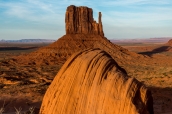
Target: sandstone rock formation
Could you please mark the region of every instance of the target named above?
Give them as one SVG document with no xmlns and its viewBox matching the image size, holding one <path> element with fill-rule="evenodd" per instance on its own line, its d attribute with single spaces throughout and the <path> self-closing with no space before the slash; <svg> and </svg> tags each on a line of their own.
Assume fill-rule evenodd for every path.
<svg viewBox="0 0 172 114">
<path fill-rule="evenodd" d="M 19 64 L 34 65 L 55 65 L 60 63 L 63 64 L 73 53 L 86 49 L 95 48 L 99 48 L 106 51 L 107 52 L 116 60 L 120 63 L 121 62 L 129 62 L 129 65 L 131 61 L 143 61 L 139 58 L 143 58 L 143 56 L 135 53 L 133 52 L 129 52 L 128 50 L 121 47 L 112 43 L 105 37 L 104 36 L 101 18 L 101 13 L 99 13 L 99 17 L 98 21 L 100 21 L 97 23 L 94 21 L 92 13 L 92 9 L 87 7 L 77 7 L 72 5 L 67 8 L 66 15 L 66 35 L 63 36 L 57 40 L 57 41 L 50 45 L 46 47 L 40 49 L 32 53 L 26 55 L 22 55 L 13 59 L 12 62 Z"/>
<path fill-rule="evenodd" d="M 90 8 L 82 6 L 81 7 L 77 7 L 73 5 L 72 5 L 68 7 L 67 8 L 65 20 L 66 26 L 66 34 L 82 34 L 80 33 L 87 34 L 95 34 L 99 35 L 104 36 L 102 24 L 101 17 L 102 15 L 100 11 L 99 14 L 98 23 L 94 20 L 93 15 L 93 10 Z"/>
<path fill-rule="evenodd" d="M 80 52 L 76 53 L 69 58 L 65 63 L 49 87 L 44 97 L 40 111 L 40 114 L 153 114 L 153 103 L 151 93 L 139 82 L 136 79 L 128 77 L 124 69 L 118 66 L 118 65 L 106 52 L 99 49 L 91 49 Z"/>
</svg>

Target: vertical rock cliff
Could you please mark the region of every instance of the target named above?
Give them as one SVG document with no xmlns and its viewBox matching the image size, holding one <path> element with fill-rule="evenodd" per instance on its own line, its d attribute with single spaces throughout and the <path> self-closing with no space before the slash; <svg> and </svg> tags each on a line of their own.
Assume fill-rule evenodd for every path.
<svg viewBox="0 0 172 114">
<path fill-rule="evenodd" d="M 88 34 L 95 34 L 99 35 L 104 36 L 102 23 L 101 19 L 102 15 L 100 11 L 99 14 L 98 23 L 94 20 L 93 15 L 93 10 L 90 8 L 82 6 L 78 7 L 77 7 L 73 5 L 72 5 L 68 7 L 67 7 L 65 19 L 66 27 L 66 34 L 81 34 L 79 33 Z"/>
<path fill-rule="evenodd" d="M 153 114 L 153 100 L 150 91 L 143 85 L 135 79 L 127 76 L 125 70 L 118 66 L 115 60 L 112 59 L 106 52 L 99 49 L 91 49 L 80 52 L 76 53 L 69 58 L 56 76 L 46 92 L 42 104 L 40 111 L 40 114 Z"/>
</svg>

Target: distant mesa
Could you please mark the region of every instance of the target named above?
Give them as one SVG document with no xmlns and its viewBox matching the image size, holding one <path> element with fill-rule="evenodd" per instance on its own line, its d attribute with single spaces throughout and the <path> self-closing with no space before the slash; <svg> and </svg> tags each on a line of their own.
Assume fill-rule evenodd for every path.
<svg viewBox="0 0 172 114">
<path fill-rule="evenodd" d="M 22 39 L 20 40 L 0 40 L 0 43 L 51 43 L 55 41 L 56 40 L 44 39 Z"/>
<path fill-rule="evenodd" d="M 170 39 L 166 44 L 165 46 L 161 47 L 162 50 L 160 51 L 165 51 L 172 52 L 172 39 Z"/>
<path fill-rule="evenodd" d="M 167 46 L 168 45 L 172 46 L 172 39 L 171 39 L 167 42 Z"/>
<path fill-rule="evenodd" d="M 134 39 L 123 39 L 113 40 L 112 38 L 111 42 L 116 43 L 165 43 L 171 39 L 170 37 L 160 37 L 158 38 L 146 38 L 142 39 L 138 38 Z"/>
<path fill-rule="evenodd" d="M 151 93 L 148 89 L 135 79 L 128 77 L 124 69 L 118 66 L 115 60 L 108 54 L 106 52 L 99 49 L 90 49 L 76 53 L 69 58 L 65 63 L 59 72 L 56 76 L 46 92 L 46 93 L 43 99 L 42 105 L 40 110 L 40 114 L 153 114 L 153 101 Z"/>
</svg>

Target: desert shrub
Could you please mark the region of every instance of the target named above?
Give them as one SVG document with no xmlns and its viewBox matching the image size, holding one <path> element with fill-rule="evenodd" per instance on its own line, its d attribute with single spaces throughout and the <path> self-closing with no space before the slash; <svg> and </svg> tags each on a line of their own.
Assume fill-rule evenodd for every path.
<svg viewBox="0 0 172 114">
<path fill-rule="evenodd" d="M 5 111 L 4 107 L 1 107 L 0 110 L 0 114 L 3 114 L 4 110 Z"/>
<path fill-rule="evenodd" d="M 21 114 L 22 108 L 21 107 L 18 109 L 14 107 L 16 111 L 15 114 Z"/>
<path fill-rule="evenodd" d="M 3 113 L 5 110 L 4 105 L 5 107 L 5 101 L 4 101 L 3 105 L 0 109 L 0 114 L 4 114 Z"/>
</svg>

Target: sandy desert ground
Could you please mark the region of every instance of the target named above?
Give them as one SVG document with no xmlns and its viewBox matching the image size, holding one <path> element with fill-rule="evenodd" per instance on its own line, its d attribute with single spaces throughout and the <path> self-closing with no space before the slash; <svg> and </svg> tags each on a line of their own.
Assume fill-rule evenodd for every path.
<svg viewBox="0 0 172 114">
<path fill-rule="evenodd" d="M 171 62 L 172 58 L 171 46 L 165 45 L 163 44 L 165 43 L 157 43 L 159 44 L 154 43 L 150 44 L 151 43 L 138 44 L 134 44 L 130 43 L 132 44 L 118 44 L 120 45 L 125 48 L 126 48 L 131 51 L 141 54 L 142 54 L 151 58 L 147 63 L 144 63 L 137 66 L 125 66 L 126 70 L 127 70 L 129 75 L 133 77 L 133 76 L 140 81 L 144 83 L 147 87 L 151 89 L 153 95 L 154 103 L 154 108 L 155 114 L 171 114 L 172 112 L 172 95 L 171 97 L 172 91 L 172 60 Z"/>
<path fill-rule="evenodd" d="M 32 45 L 20 45 L 8 44 L 8 47 L 5 47 L 5 44 L 0 46 L 0 95 L 1 93 L 0 102 L 0 108 L 4 107 L 5 111 L 4 114 L 11 114 L 15 112 L 15 108 L 18 109 L 21 107 L 23 112 L 28 112 L 30 107 L 35 107 L 35 113 L 38 113 L 42 100 L 44 94 L 46 90 L 62 65 L 63 64 L 53 65 L 44 65 L 40 66 L 34 65 L 12 65 L 3 60 L 9 60 L 15 56 L 22 54 L 26 54 L 32 52 L 45 45 L 40 45 L 36 44 Z M 149 44 L 143 43 L 145 44 L 124 43 L 126 44 L 117 44 L 131 51 L 144 55 L 147 60 L 142 63 L 136 64 L 125 64 L 119 63 L 120 66 L 124 68 L 127 72 L 129 76 L 134 77 L 143 83 L 152 91 L 154 102 L 154 108 L 155 114 L 172 114 L 172 55 L 171 47 L 163 44 Z"/>
</svg>

